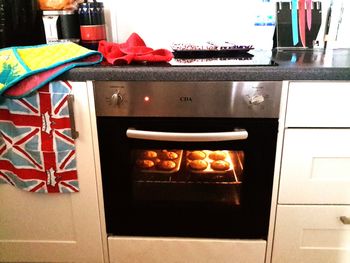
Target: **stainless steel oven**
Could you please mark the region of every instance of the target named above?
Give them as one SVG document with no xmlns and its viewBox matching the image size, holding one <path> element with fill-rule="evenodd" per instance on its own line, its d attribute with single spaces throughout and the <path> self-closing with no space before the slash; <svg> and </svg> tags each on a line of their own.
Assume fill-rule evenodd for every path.
<svg viewBox="0 0 350 263">
<path fill-rule="evenodd" d="M 109 81 L 95 81 L 94 87 L 101 166 L 107 231 L 109 235 L 118 236 L 181 237 L 189 237 L 253 239 L 267 239 L 272 189 L 281 92 L 282 82 L 234 82 L 229 81 L 215 82 L 157 82 L 131 81 L 127 82 Z"/>
</svg>

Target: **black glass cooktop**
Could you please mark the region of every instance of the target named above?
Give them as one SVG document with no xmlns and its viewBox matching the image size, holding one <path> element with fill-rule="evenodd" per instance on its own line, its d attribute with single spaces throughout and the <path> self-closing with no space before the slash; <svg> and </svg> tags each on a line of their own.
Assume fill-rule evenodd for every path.
<svg viewBox="0 0 350 263">
<path fill-rule="evenodd" d="M 270 59 L 272 55 L 271 51 L 259 51 L 251 50 L 248 52 L 227 51 L 221 52 L 193 52 L 189 51 L 177 52 L 173 52 L 174 57 L 169 63 L 173 66 L 277 66 L 277 63 Z"/>
</svg>

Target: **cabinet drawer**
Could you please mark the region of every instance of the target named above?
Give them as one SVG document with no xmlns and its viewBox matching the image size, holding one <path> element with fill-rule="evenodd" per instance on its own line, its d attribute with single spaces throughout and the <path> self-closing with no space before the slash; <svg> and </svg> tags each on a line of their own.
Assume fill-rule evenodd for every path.
<svg viewBox="0 0 350 263">
<path fill-rule="evenodd" d="M 274 243 L 273 248 L 272 263 L 331 263 L 346 263 L 350 262 L 350 226 L 341 222 L 340 217 L 345 216 L 350 217 L 350 206 L 323 206 L 279 205 L 277 209 L 277 214 Z"/>
<path fill-rule="evenodd" d="M 281 171 L 279 198 L 279 204 L 350 204 L 350 129 L 286 129 L 283 149 Z"/>
<path fill-rule="evenodd" d="M 165 262 L 170 263 L 188 262 L 225 263 L 263 263 L 265 259 L 266 240 L 225 240 L 203 239 L 181 238 L 158 238 L 136 237 L 109 237 L 108 242 L 110 263 L 121 263 L 144 262 L 161 263 Z"/>
<path fill-rule="evenodd" d="M 286 127 L 350 127 L 350 105 L 349 101 L 350 95 L 350 82 L 292 82 L 289 87 L 286 120 Z"/>
</svg>

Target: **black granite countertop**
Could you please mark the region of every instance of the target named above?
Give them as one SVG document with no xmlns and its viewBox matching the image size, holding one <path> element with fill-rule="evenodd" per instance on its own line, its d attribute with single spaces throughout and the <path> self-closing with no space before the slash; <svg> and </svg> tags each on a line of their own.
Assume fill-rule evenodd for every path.
<svg viewBox="0 0 350 263">
<path fill-rule="evenodd" d="M 76 81 L 97 80 L 107 80 L 140 81 L 146 80 L 157 81 L 195 81 L 234 80 L 241 81 L 248 80 L 252 81 L 273 80 L 350 80 L 350 49 L 324 50 L 319 49 L 317 50 L 293 50 L 253 51 L 251 54 L 258 56 L 262 54 L 269 56 L 277 65 L 262 66 L 237 65 L 231 66 L 193 66 L 189 64 L 184 66 L 175 65 L 176 63 L 170 63 L 147 65 L 143 65 L 106 66 L 98 65 L 87 67 L 81 67 L 75 68 L 60 76 L 60 79 L 64 79 Z"/>
</svg>

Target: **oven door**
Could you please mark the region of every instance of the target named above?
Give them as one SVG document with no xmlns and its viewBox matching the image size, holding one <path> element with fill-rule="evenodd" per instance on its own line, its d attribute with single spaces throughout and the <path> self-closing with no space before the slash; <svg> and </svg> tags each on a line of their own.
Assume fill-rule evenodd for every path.
<svg viewBox="0 0 350 263">
<path fill-rule="evenodd" d="M 132 236 L 154 236 L 232 238 L 267 238 L 278 123 L 278 119 L 189 118 L 144 118 L 98 117 L 98 130 L 107 231 L 109 235 Z"/>
</svg>

